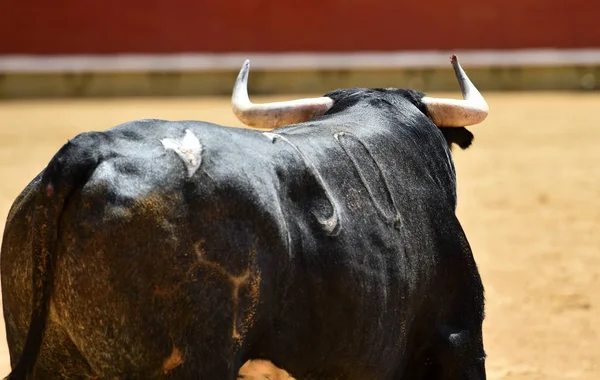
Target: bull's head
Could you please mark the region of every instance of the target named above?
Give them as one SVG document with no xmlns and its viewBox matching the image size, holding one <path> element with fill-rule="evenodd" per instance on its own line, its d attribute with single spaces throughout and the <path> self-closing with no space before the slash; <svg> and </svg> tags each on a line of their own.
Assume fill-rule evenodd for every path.
<svg viewBox="0 0 600 380">
<path fill-rule="evenodd" d="M 246 60 L 237 78 L 232 95 L 232 106 L 235 114 L 245 125 L 262 128 L 274 128 L 286 125 L 303 122 L 324 114 L 333 106 L 334 100 L 328 97 L 310 98 L 289 101 L 258 104 L 253 104 L 248 97 L 247 86 L 250 61 Z M 464 100 L 442 98 L 424 97 L 420 100 L 426 107 L 429 118 L 439 127 L 462 127 L 481 123 L 487 116 L 489 109 L 486 102 L 480 93 L 470 80 L 460 65 L 456 56 L 452 55 L 451 62 L 453 67 L 463 95 Z"/>
</svg>

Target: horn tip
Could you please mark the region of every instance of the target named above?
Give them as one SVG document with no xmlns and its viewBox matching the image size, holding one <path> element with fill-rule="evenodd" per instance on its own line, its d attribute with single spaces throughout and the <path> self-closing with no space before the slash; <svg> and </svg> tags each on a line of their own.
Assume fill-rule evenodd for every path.
<svg viewBox="0 0 600 380">
<path fill-rule="evenodd" d="M 249 59 L 246 59 L 243 64 L 240 70 L 237 81 L 242 81 L 242 82 L 247 80 L 247 78 L 249 71 L 250 63 Z"/>
<path fill-rule="evenodd" d="M 458 59 L 456 55 L 457 54 L 452 54 L 450 58 L 450 63 L 453 64 L 453 65 L 458 63 Z"/>
<path fill-rule="evenodd" d="M 250 64 L 250 60 L 248 59 L 246 59 L 243 64 L 241 70 L 242 71 L 247 72 L 249 70 Z"/>
</svg>

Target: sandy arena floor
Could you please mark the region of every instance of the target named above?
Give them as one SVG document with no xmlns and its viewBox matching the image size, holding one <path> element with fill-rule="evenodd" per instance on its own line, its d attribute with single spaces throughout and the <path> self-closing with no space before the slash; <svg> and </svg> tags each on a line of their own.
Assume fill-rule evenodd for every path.
<svg viewBox="0 0 600 380">
<path fill-rule="evenodd" d="M 477 135 L 473 148 L 455 153 L 459 182 L 459 215 L 473 248 L 487 291 L 487 315 L 484 338 L 488 356 L 488 379 L 556 380 L 561 379 L 600 379 L 600 94 L 533 93 L 529 94 L 486 94 L 492 112 L 484 124 L 470 128 Z M 189 99 L 158 99 L 0 102 L 0 226 L 2 230 L 11 203 L 21 190 L 44 166 L 65 141 L 79 132 L 106 129 L 119 123 L 138 118 L 197 119 L 232 125 L 241 125 L 230 112 L 229 99 Z M 0 377 L 10 370 L 3 322 L 0 328 Z"/>
</svg>

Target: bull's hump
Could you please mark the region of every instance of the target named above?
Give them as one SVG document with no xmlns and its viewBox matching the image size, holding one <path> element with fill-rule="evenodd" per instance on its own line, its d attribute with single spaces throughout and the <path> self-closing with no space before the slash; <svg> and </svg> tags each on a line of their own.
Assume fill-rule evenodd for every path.
<svg viewBox="0 0 600 380">
<path fill-rule="evenodd" d="M 181 122 L 148 122 L 143 125 L 132 125 L 115 132 L 110 149 L 113 154 L 98 166 L 87 186 L 94 189 L 92 196 L 105 198 L 104 204 L 125 208 L 132 204 L 139 204 L 146 200 L 175 202 L 174 206 L 185 204 L 187 210 L 216 208 L 223 212 L 234 204 L 240 204 L 243 209 L 249 208 L 251 204 L 259 204 L 263 207 L 276 208 L 276 177 L 274 168 L 276 164 L 285 165 L 285 154 L 279 146 L 273 146 L 260 132 L 218 126 L 202 122 L 185 121 Z"/>
<path fill-rule="evenodd" d="M 90 145 L 89 151 L 101 151 L 102 155 L 84 187 L 84 195 L 104 197 L 108 203 L 142 199 L 149 195 L 168 192 L 178 185 L 182 178 L 191 178 L 202 164 L 202 144 L 194 132 L 175 123 L 171 125 L 146 120 L 116 127 L 100 134 L 96 142 Z"/>
</svg>

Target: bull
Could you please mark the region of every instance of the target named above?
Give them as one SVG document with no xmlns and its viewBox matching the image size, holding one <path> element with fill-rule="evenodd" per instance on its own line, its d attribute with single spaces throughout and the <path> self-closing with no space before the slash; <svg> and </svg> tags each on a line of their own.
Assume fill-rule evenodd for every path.
<svg viewBox="0 0 600 380">
<path fill-rule="evenodd" d="M 396 380 L 403 379 L 485 379 L 485 354 L 483 344 L 484 290 L 470 246 L 456 214 L 456 174 L 450 150 L 455 144 L 466 150 L 474 136 L 464 127 L 484 121 L 489 107 L 453 55 L 451 60 L 464 100 L 434 98 L 413 90 L 353 88 L 332 91 L 323 97 L 262 104 L 251 103 L 247 90 L 249 64 L 246 60 L 238 76 L 232 96 L 233 111 L 245 125 L 265 129 L 233 128 L 197 121 L 136 120 L 102 132 L 83 133 L 66 143 L 16 199 L 8 215 L 2 246 L 1 272 L 3 305 L 12 370 L 6 379 L 235 379 L 242 364 L 251 359 L 266 359 L 300 379 Z"/>
</svg>

